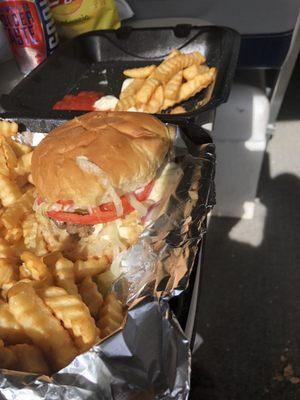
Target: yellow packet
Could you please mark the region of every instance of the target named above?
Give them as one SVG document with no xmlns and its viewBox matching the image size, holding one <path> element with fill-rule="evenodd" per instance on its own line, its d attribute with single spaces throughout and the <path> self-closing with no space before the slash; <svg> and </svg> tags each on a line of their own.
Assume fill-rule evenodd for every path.
<svg viewBox="0 0 300 400">
<path fill-rule="evenodd" d="M 50 3 L 52 15 L 55 20 L 58 32 L 62 37 L 71 38 L 88 31 L 104 29 L 116 29 L 120 27 L 120 20 L 114 0 L 51 0 Z"/>
</svg>

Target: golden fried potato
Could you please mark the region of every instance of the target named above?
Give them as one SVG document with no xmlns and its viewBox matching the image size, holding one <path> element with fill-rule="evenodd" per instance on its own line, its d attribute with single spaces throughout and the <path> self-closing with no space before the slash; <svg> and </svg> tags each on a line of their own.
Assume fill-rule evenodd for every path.
<svg viewBox="0 0 300 400">
<path fill-rule="evenodd" d="M 7 165 L 6 160 L 4 155 L 0 150 L 0 174 L 2 174 L 9 177 L 11 173 Z"/>
<path fill-rule="evenodd" d="M 97 283 L 98 288 L 103 297 L 106 297 L 109 293 L 111 290 L 112 285 L 116 278 L 116 276 L 109 270 L 107 271 L 102 273 L 94 277 Z"/>
<path fill-rule="evenodd" d="M 5 239 L 1 238 L 0 239 L 0 259 L 7 259 L 10 261 L 14 262 L 17 260 L 18 256 L 14 250 L 14 249 Z"/>
<path fill-rule="evenodd" d="M 8 298 L 8 292 L 11 288 L 19 283 L 26 283 L 31 285 L 35 290 L 43 288 L 45 285 L 46 284 L 42 281 L 35 281 L 31 279 L 27 278 L 23 278 L 16 281 L 12 281 L 8 283 L 3 285 L 2 288 L 1 294 L 3 299 L 7 302 Z"/>
<path fill-rule="evenodd" d="M 138 91 L 136 95 L 136 101 L 143 104 L 149 103 L 148 102 L 155 91 L 160 84 L 159 80 L 152 78 L 148 78 L 144 83 L 140 89 Z"/>
<path fill-rule="evenodd" d="M 1 120 L 0 123 L 0 135 L 4 137 L 10 137 L 16 135 L 18 131 L 18 125 L 16 122 L 12 121 Z"/>
<path fill-rule="evenodd" d="M 137 91 L 141 88 L 145 81 L 145 79 L 133 79 L 133 81 L 122 91 L 121 92 L 119 97 L 121 101 L 127 97 L 131 97 L 135 95 Z"/>
<path fill-rule="evenodd" d="M 51 367 L 56 371 L 64 367 L 76 357 L 77 351 L 69 335 L 68 331 L 64 329 L 60 322 L 53 316 L 49 308 L 45 305 L 43 301 L 36 293 L 33 287 L 27 283 L 18 283 L 8 291 L 9 307 L 11 312 L 35 345 L 39 347 L 47 357 Z"/>
<path fill-rule="evenodd" d="M 14 170 L 17 164 L 17 158 L 14 152 L 7 139 L 4 137 L 0 135 L 0 173 L 8 177 L 12 177 L 15 175 Z"/>
<path fill-rule="evenodd" d="M 107 257 L 104 256 L 100 258 L 91 258 L 85 261 L 81 260 L 77 260 L 74 265 L 75 269 L 75 273 L 76 281 L 80 281 L 86 277 L 88 276 L 92 276 L 97 275 L 103 272 L 107 269 L 109 265 L 109 261 Z"/>
<path fill-rule="evenodd" d="M 1 223 L 8 229 L 19 227 L 20 224 L 25 217 L 32 209 L 34 201 L 34 189 L 30 189 L 25 192 L 14 204 L 6 209 L 0 218 Z"/>
<path fill-rule="evenodd" d="M 17 157 L 14 151 L 7 140 L 3 137 L 0 134 L 0 151 L 3 155 L 5 159 L 7 166 L 10 171 L 14 169 L 17 165 Z"/>
<path fill-rule="evenodd" d="M 19 242 L 13 243 L 10 247 L 13 252 L 18 259 L 20 258 L 20 256 L 26 249 L 23 239 L 22 241 L 22 238 Z"/>
<path fill-rule="evenodd" d="M 167 59 L 169 59 L 179 55 L 182 54 L 179 49 L 174 48 L 169 54 L 166 58 Z"/>
<path fill-rule="evenodd" d="M 38 246 L 40 241 L 39 237 L 41 237 L 46 247 L 47 251 L 46 253 L 65 250 L 71 246 L 71 250 L 74 250 L 74 242 L 76 248 L 78 243 L 73 241 L 71 237 L 66 230 L 58 228 L 51 220 L 40 213 L 36 213 L 36 218 L 38 227 L 37 244 Z"/>
<path fill-rule="evenodd" d="M 200 91 L 205 88 L 214 81 L 216 73 L 216 69 L 214 68 L 210 68 L 208 72 L 196 76 L 195 78 L 188 81 L 181 86 L 179 93 L 178 102 L 184 101 L 185 100 L 193 96 Z"/>
<path fill-rule="evenodd" d="M 35 214 L 28 214 L 25 218 L 22 224 L 24 243 L 27 249 L 33 252 L 38 256 L 43 256 L 48 253 L 48 249 L 41 232 L 41 228 L 37 222 Z"/>
<path fill-rule="evenodd" d="M 167 83 L 164 88 L 164 95 L 166 99 L 175 100 L 177 99 L 180 87 L 182 83 L 182 78 L 183 76 L 182 71 L 180 71 L 174 75 Z"/>
<path fill-rule="evenodd" d="M 25 245 L 28 249 L 29 250 L 34 251 L 36 247 L 37 238 L 38 230 L 38 226 L 34 213 L 27 215 L 22 224 L 24 241 Z"/>
<path fill-rule="evenodd" d="M 29 146 L 18 142 L 10 138 L 7 138 L 7 140 L 17 157 L 18 158 L 27 153 L 30 153 L 32 150 L 33 149 Z"/>
<path fill-rule="evenodd" d="M 16 243 L 19 242 L 22 237 L 22 234 L 23 232 L 21 227 L 13 227 L 15 228 L 8 229 L 4 228 L 3 231 L 3 238 L 11 245 Z"/>
<path fill-rule="evenodd" d="M 13 205 L 22 195 L 22 193 L 14 181 L 6 176 L 0 173 L 0 199 L 4 207 L 7 207 Z"/>
<path fill-rule="evenodd" d="M 53 284 L 53 278 L 48 268 L 41 258 L 29 251 L 24 251 L 20 257 L 23 262 L 22 266 L 20 268 L 20 274 L 21 278 L 27 278 L 35 280 L 44 282 L 48 284 Z"/>
<path fill-rule="evenodd" d="M 210 69 L 209 68 L 207 65 L 198 65 L 194 64 L 189 67 L 184 69 L 183 72 L 183 76 L 185 80 L 190 80 L 196 77 L 196 76 L 206 72 Z"/>
<path fill-rule="evenodd" d="M 31 171 L 31 160 L 33 152 L 32 151 L 28 153 L 26 153 L 19 158 L 15 167 L 15 171 L 17 175 L 28 175 Z"/>
<path fill-rule="evenodd" d="M 178 99 L 175 100 L 165 99 L 163 104 L 162 106 L 162 110 L 165 110 L 171 107 L 177 103 L 178 103 Z"/>
<path fill-rule="evenodd" d="M 2 368 L 12 370 L 17 370 L 18 366 L 18 359 L 16 355 L 9 347 L 5 347 L 4 345 L 2 346 L 0 346 L 0 368 Z"/>
<path fill-rule="evenodd" d="M 100 329 L 101 339 L 109 335 L 121 327 L 121 325 L 124 319 L 125 313 L 122 305 L 120 301 L 119 301 L 114 293 L 109 293 L 106 297 L 100 309 L 99 315 L 99 319 L 97 325 Z"/>
<path fill-rule="evenodd" d="M 90 276 L 86 276 L 83 280 L 78 286 L 79 293 L 82 299 L 86 305 L 89 309 L 90 313 L 94 318 L 98 318 L 99 311 L 101 306 L 103 302 L 103 298 L 101 294 L 98 290 L 96 283 L 94 282 Z"/>
<path fill-rule="evenodd" d="M 123 73 L 124 75 L 130 78 L 136 78 L 143 79 L 147 78 L 152 74 L 156 67 L 156 65 L 148 65 L 148 66 L 124 70 Z"/>
<path fill-rule="evenodd" d="M 56 262 L 54 267 L 53 272 L 55 279 L 56 285 L 64 289 L 65 289 L 68 294 L 77 295 L 78 295 L 78 289 L 75 283 L 75 270 L 73 262 L 64 257 L 60 257 Z"/>
<path fill-rule="evenodd" d="M 134 96 L 126 96 L 126 97 L 119 100 L 116 106 L 115 111 L 125 111 L 130 109 L 131 108 L 136 106 L 136 101 Z"/>
<path fill-rule="evenodd" d="M 25 333 L 23 329 L 20 325 L 16 320 L 13 315 L 10 311 L 8 303 L 2 303 L 0 306 L 0 336 L 6 344 L 11 344 L 26 343 L 30 342 L 29 338 Z"/>
<path fill-rule="evenodd" d="M 185 108 L 181 106 L 178 106 L 174 108 L 170 111 L 170 114 L 179 114 L 184 113 L 186 112 Z"/>
<path fill-rule="evenodd" d="M 204 56 L 200 52 L 196 51 L 188 54 L 181 54 L 171 58 L 165 60 L 158 66 L 153 75 L 153 78 L 157 80 L 162 83 L 166 84 L 176 73 L 185 68 L 194 64 L 203 64 L 206 60 Z"/>
<path fill-rule="evenodd" d="M 156 90 L 154 92 L 149 102 L 145 107 L 144 111 L 150 113 L 157 113 L 160 111 L 164 101 L 164 91 L 162 86 L 158 86 Z"/>
<path fill-rule="evenodd" d="M 62 288 L 52 286 L 43 289 L 39 291 L 39 294 L 58 319 L 61 320 L 64 326 L 71 331 L 73 338 L 74 336 L 75 343 L 80 352 L 83 352 L 89 349 L 96 342 L 98 335 L 98 331 L 94 320 L 91 316 L 88 308 L 78 296 L 70 295 Z"/>
<path fill-rule="evenodd" d="M 41 350 L 37 347 L 33 345 L 29 344 L 17 344 L 8 348 L 14 353 L 18 360 L 17 370 L 18 370 L 30 373 L 35 373 L 49 375 L 50 373 L 50 369 L 47 363 Z"/>
<path fill-rule="evenodd" d="M 63 257 L 62 253 L 60 251 L 56 251 L 51 253 L 46 254 L 43 258 L 43 261 L 47 266 L 50 270 L 51 271 L 53 271 L 56 263 L 59 259 Z"/>
<path fill-rule="evenodd" d="M 18 278 L 17 267 L 14 261 L 7 259 L 0 259 L 0 287 L 2 288 L 4 284 L 11 283 L 9 282 L 16 281 Z"/>
</svg>

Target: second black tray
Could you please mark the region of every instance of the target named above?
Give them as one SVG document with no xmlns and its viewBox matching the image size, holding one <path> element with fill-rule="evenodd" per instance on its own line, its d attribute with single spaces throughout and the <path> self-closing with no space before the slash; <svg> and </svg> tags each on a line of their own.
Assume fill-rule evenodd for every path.
<svg viewBox="0 0 300 400">
<path fill-rule="evenodd" d="M 239 50 L 240 38 L 237 32 L 228 28 L 212 26 L 200 27 L 193 27 L 189 25 L 179 25 L 173 28 L 153 28 L 141 29 L 125 28 L 118 31 L 94 31 L 80 36 L 62 45 L 45 61 L 18 84 L 9 95 L 2 96 L 1 105 L 7 111 L 24 111 L 28 116 L 40 114 L 49 118 L 60 119 L 69 119 L 83 112 L 65 111 L 52 111 L 53 105 L 67 94 L 76 94 L 81 91 L 89 90 L 119 96 L 122 83 L 125 78 L 121 71 L 127 68 L 146 65 L 160 62 L 174 48 L 180 49 L 184 52 L 190 52 L 198 50 L 206 56 L 208 65 L 217 68 L 217 79 L 210 97 L 205 90 L 185 102 L 186 113 L 178 115 L 166 115 L 166 119 L 173 122 L 186 117 L 195 117 L 205 111 L 216 108 L 220 104 L 227 100 L 234 75 Z M 200 104 L 206 95 L 206 104 Z"/>
</svg>

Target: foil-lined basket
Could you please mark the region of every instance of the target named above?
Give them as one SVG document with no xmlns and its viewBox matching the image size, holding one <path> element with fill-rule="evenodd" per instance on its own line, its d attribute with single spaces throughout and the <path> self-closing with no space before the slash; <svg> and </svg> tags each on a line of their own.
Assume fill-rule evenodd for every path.
<svg viewBox="0 0 300 400">
<path fill-rule="evenodd" d="M 1 370 L 0 381 L 0 392 L 1 398 L 12 400 L 59 399 L 70 400 L 105 399 L 125 400 L 172 399 L 183 400 L 188 398 L 190 386 L 190 345 L 168 303 L 169 299 L 180 294 L 187 288 L 191 271 L 194 265 L 198 249 L 204 233 L 206 216 L 213 205 L 215 156 L 214 144 L 210 143 L 200 145 L 192 144 L 177 126 L 172 156 L 173 160 L 181 166 L 183 173 L 179 183 L 152 223 L 149 224 L 136 244 L 119 255 L 111 267 L 120 270 L 120 276 L 114 283 L 113 289 L 121 300 L 128 305 L 127 317 L 121 329 L 85 353 L 78 356 L 66 367 L 50 377 L 5 370 Z M 25 132 L 18 137 L 24 142 L 36 145 L 44 135 Z"/>
</svg>

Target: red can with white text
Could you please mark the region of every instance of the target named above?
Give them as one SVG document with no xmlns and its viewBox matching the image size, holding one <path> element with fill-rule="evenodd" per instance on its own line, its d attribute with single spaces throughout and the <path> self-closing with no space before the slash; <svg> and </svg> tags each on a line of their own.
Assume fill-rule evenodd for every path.
<svg viewBox="0 0 300 400">
<path fill-rule="evenodd" d="M 0 19 L 5 29 L 12 50 L 19 65 L 22 72 L 26 74 L 40 64 L 57 46 L 59 41 L 51 11 L 47 0 L 0 0 Z"/>
</svg>

